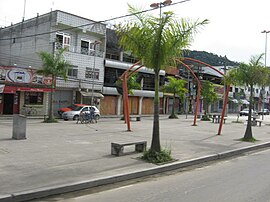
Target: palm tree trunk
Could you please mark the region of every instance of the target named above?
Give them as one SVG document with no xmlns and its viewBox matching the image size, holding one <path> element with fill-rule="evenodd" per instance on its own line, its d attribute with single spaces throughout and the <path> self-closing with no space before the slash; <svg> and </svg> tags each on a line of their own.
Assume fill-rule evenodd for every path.
<svg viewBox="0 0 270 202">
<path fill-rule="evenodd" d="M 252 131 L 251 116 L 252 114 L 251 113 L 253 105 L 253 85 L 251 85 L 250 92 L 249 105 L 249 109 L 248 120 L 246 129 L 245 134 L 243 139 L 245 140 L 249 140 L 253 139 Z"/>
<path fill-rule="evenodd" d="M 153 151 L 160 152 L 161 148 L 160 143 L 160 138 L 159 121 L 159 71 L 157 72 L 155 72 L 155 89 L 154 106 L 154 115 L 153 128 L 152 137 L 151 150 Z"/>
</svg>

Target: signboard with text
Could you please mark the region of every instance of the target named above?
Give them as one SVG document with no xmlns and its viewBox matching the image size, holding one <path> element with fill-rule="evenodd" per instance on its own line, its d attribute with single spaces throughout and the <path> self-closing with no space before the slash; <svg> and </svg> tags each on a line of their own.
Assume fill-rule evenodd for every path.
<svg viewBox="0 0 270 202">
<path fill-rule="evenodd" d="M 46 87 L 52 84 L 52 79 L 51 77 L 47 77 L 40 75 L 36 74 L 36 70 L 28 68 L 17 67 L 9 66 L 0 66 L 0 82 L 10 83 L 14 83 L 40 85 L 45 85 Z"/>
</svg>

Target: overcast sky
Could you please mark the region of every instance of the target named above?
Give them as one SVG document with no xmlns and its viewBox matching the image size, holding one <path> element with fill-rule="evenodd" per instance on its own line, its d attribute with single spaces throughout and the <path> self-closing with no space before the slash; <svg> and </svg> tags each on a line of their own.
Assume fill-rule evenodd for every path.
<svg viewBox="0 0 270 202">
<path fill-rule="evenodd" d="M 206 25 L 196 36 L 194 41 L 190 49 L 210 52 L 222 56 L 226 55 L 228 59 L 239 62 L 248 62 L 251 56 L 260 54 L 265 52 L 266 36 L 260 32 L 264 30 L 270 30 L 270 0 L 190 0 L 190 1 L 180 4 L 163 8 L 163 11 L 173 10 L 178 18 L 201 19 L 206 19 L 210 20 L 210 24 Z M 160 1 L 147 0 L 81 0 L 0 0 L 0 26 L 8 26 L 11 22 L 16 23 L 22 20 L 24 9 L 24 2 L 26 2 L 25 11 L 25 20 L 34 17 L 39 13 L 40 15 L 56 9 L 64 11 L 94 20 L 98 21 L 124 15 L 128 13 L 127 8 L 127 3 L 143 9 L 148 9 L 150 4 Z M 268 35 L 269 40 L 267 51 L 267 66 L 270 66 L 270 35 Z M 157 10 L 150 12 L 155 15 L 158 15 L 160 11 Z M 181 0 L 173 0 L 173 3 L 179 2 Z"/>
</svg>

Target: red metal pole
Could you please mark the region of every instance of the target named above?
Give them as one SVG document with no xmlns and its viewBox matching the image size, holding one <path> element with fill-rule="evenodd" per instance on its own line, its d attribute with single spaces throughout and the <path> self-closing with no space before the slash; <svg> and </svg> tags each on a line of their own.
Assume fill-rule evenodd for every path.
<svg viewBox="0 0 270 202">
<path fill-rule="evenodd" d="M 218 135 L 221 135 L 221 132 L 223 124 L 224 116 L 225 116 L 226 106 L 228 101 L 228 97 L 229 93 L 230 85 L 228 85 L 227 84 L 226 89 L 224 100 L 222 113 L 219 127 L 218 132 L 217 136 Z"/>
<path fill-rule="evenodd" d="M 196 80 L 197 82 L 197 90 L 196 103 L 194 115 L 194 119 L 193 126 L 196 126 L 196 122 L 198 110 L 199 102 L 200 95 L 200 91 L 201 87 L 200 82 L 198 78 L 190 67 L 181 61 L 177 59 L 175 60 L 180 63 L 186 67 L 191 73 Z"/>
<path fill-rule="evenodd" d="M 230 85 L 228 85 L 226 90 L 223 106 L 222 112 L 221 119 L 218 131 L 218 135 L 222 134 L 221 133 L 222 128 L 223 124 L 224 117 L 226 109 L 226 106 L 228 101 L 229 89 Z M 212 69 L 217 72 L 223 76 L 224 76 L 224 74 L 218 70 L 214 68 L 210 65 L 201 61 L 191 58 L 184 58 L 184 60 L 188 60 L 196 62 L 204 65 Z"/>
<path fill-rule="evenodd" d="M 127 78 L 126 73 L 123 78 L 123 84 L 122 82 L 123 92 L 123 99 L 124 111 L 124 115 L 125 121 L 127 124 L 127 131 L 131 131 L 130 126 L 129 108 L 128 107 L 128 95 L 127 82 Z"/>
</svg>

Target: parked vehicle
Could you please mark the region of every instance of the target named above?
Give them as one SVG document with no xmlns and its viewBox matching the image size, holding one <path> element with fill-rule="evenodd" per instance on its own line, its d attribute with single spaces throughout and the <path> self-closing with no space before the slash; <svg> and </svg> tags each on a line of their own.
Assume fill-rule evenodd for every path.
<svg viewBox="0 0 270 202">
<path fill-rule="evenodd" d="M 244 109 L 240 111 L 240 116 L 248 116 L 249 112 L 249 109 L 247 108 Z M 254 110 L 252 108 L 251 113 L 251 115 L 254 116 L 256 116 L 258 113 Z"/>
<path fill-rule="evenodd" d="M 65 112 L 62 114 L 62 118 L 67 121 L 68 120 L 77 120 L 79 117 L 81 113 L 90 113 L 91 109 L 92 111 L 93 109 L 95 118 L 97 121 L 100 117 L 100 111 L 94 106 L 86 105 L 84 106 L 78 106 L 76 107 L 72 110 Z"/>
<path fill-rule="evenodd" d="M 260 111 L 257 113 L 260 115 L 264 114 L 262 115 L 269 115 L 269 110 L 268 109 L 264 109 Z"/>
<path fill-rule="evenodd" d="M 61 115 L 65 112 L 70 111 L 76 109 L 76 107 L 81 106 L 87 106 L 84 104 L 72 104 L 72 105 L 65 107 L 61 108 L 58 110 L 58 114 L 59 114 L 61 118 L 63 116 Z"/>
</svg>

